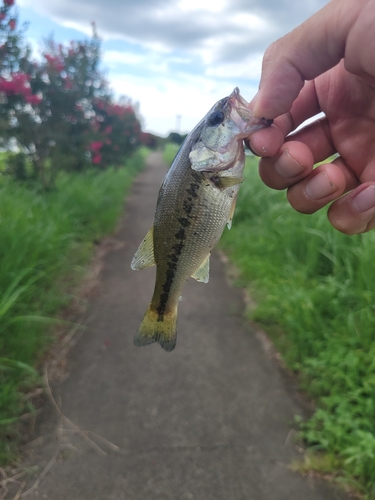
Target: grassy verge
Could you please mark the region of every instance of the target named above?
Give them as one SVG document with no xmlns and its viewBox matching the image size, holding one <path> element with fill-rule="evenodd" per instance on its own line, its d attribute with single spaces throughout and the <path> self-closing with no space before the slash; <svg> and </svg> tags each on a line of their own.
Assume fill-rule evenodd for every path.
<svg viewBox="0 0 375 500">
<path fill-rule="evenodd" d="M 174 143 L 167 143 L 164 149 L 163 153 L 163 157 L 168 166 L 168 168 L 171 164 L 178 151 L 180 146 Z"/>
<path fill-rule="evenodd" d="M 374 256 L 375 232 L 349 237 L 334 230 L 327 221 L 325 209 L 312 216 L 304 216 L 293 211 L 285 199 L 285 193 L 268 190 L 257 176 L 257 159 L 249 158 L 246 170 L 246 180 L 241 187 L 232 229 L 223 233 L 222 246 L 241 272 L 241 284 L 247 287 L 257 302 L 256 309 L 247 312 L 251 318 L 264 326 L 271 336 L 289 368 L 299 373 L 303 389 L 315 399 L 317 410 L 309 421 L 301 423 L 301 434 L 314 454 L 309 460 L 309 467 L 328 473 L 335 473 L 341 480 L 353 486 L 369 499 L 375 498 L 375 265 Z"/>
<path fill-rule="evenodd" d="M 57 189 L 52 192 L 42 193 L 0 177 L 0 463 L 8 460 L 14 436 L 15 424 L 22 412 L 33 411 L 21 395 L 37 382 L 39 375 L 33 368 L 51 342 L 51 323 L 58 310 L 71 301 L 66 289 L 82 274 L 82 270 L 91 255 L 94 242 L 112 231 L 123 209 L 124 196 L 134 176 L 144 164 L 145 152 L 139 150 L 122 169 L 109 169 L 102 172 L 94 171 L 78 175 L 62 174 L 57 181 Z"/>
</svg>

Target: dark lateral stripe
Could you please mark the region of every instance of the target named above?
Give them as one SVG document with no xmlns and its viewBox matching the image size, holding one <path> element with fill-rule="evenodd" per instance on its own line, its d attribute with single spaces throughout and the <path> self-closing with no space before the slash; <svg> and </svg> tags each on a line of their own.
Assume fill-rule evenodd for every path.
<svg viewBox="0 0 375 500">
<path fill-rule="evenodd" d="M 156 309 L 158 313 L 158 317 L 157 321 L 163 321 L 164 315 L 170 292 L 177 270 L 179 258 L 184 247 L 184 242 L 186 238 L 186 228 L 191 225 L 192 213 L 194 206 L 194 201 L 198 196 L 198 192 L 200 188 L 202 180 L 201 174 L 197 172 L 192 172 L 193 178 L 196 182 L 191 182 L 189 188 L 185 190 L 190 196 L 183 201 L 182 207 L 187 217 L 180 217 L 177 219 L 180 225 L 177 231 L 174 235 L 177 241 L 175 245 L 172 246 L 171 250 L 167 256 L 167 268 L 165 280 L 162 286 L 163 291 L 160 296 L 159 306 Z"/>
</svg>

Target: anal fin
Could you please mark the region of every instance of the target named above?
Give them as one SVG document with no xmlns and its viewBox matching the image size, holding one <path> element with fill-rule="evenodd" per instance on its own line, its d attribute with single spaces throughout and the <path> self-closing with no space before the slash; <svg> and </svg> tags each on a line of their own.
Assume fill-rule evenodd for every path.
<svg viewBox="0 0 375 500">
<path fill-rule="evenodd" d="M 147 268 L 155 265 L 154 250 L 153 236 L 154 230 L 154 226 L 151 227 L 147 234 L 139 246 L 132 260 L 131 265 L 132 270 L 139 270 Z"/>
<path fill-rule="evenodd" d="M 191 278 L 193 278 L 199 282 L 202 282 L 207 283 L 209 280 L 209 264 L 210 254 L 209 252 L 207 256 L 205 259 L 199 267 L 194 273 Z"/>
</svg>

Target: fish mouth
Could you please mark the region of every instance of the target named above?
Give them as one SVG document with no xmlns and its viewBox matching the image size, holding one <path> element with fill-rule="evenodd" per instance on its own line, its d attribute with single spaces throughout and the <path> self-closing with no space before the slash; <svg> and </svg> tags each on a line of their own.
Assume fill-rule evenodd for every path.
<svg viewBox="0 0 375 500">
<path fill-rule="evenodd" d="M 228 102 L 231 108 L 235 110 L 242 120 L 246 121 L 246 122 L 250 121 L 253 117 L 253 115 L 249 108 L 249 103 L 241 96 L 240 91 L 237 86 L 233 91 L 228 98 Z"/>
<path fill-rule="evenodd" d="M 259 126 L 259 128 L 266 128 L 271 126 L 273 122 L 273 119 L 267 119 L 263 117 L 254 117 L 253 112 L 249 108 L 249 103 L 241 96 L 240 91 L 237 86 L 233 91 L 228 98 L 228 102 L 231 108 L 231 109 L 235 110 L 241 119 L 246 122 L 252 122 L 253 126 Z"/>
<path fill-rule="evenodd" d="M 228 99 L 231 101 L 232 105 L 237 105 L 239 104 L 246 108 L 248 107 L 249 103 L 241 96 L 240 91 L 238 87 L 235 87 L 235 88 L 231 94 L 229 95 Z"/>
</svg>

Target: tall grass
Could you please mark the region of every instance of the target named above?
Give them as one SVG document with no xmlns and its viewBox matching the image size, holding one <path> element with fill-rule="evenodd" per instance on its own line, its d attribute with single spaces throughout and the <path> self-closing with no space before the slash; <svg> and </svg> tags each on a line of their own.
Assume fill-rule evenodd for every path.
<svg viewBox="0 0 375 500">
<path fill-rule="evenodd" d="M 52 339 L 50 325 L 57 310 L 70 301 L 68 287 L 80 274 L 91 253 L 94 241 L 114 230 L 116 222 L 123 209 L 124 196 L 135 174 L 144 164 L 144 152 L 140 151 L 126 163 L 125 168 L 79 174 L 62 174 L 57 181 L 57 189 L 52 192 L 40 192 L 0 177 L 0 461 L 9 455 L 6 437 L 10 424 L 18 418 L 21 412 L 27 411 L 21 394 L 35 383 L 39 375 L 33 368 Z"/>
<path fill-rule="evenodd" d="M 247 312 L 252 319 L 262 324 L 270 334 L 289 368 L 299 373 L 302 386 L 315 400 L 317 408 L 310 421 L 301 423 L 302 435 L 312 450 L 323 452 L 322 459 L 314 462 L 320 470 L 331 472 L 333 467 L 368 498 L 375 498 L 375 262 L 374 258 L 375 232 L 349 237 L 334 230 L 327 221 L 325 209 L 311 216 L 298 215 L 288 204 L 284 193 L 270 190 L 258 179 L 256 158 L 249 158 L 246 170 L 246 180 L 241 188 L 231 231 L 223 234 L 222 245 L 240 271 L 242 283 L 247 286 L 257 303 L 256 309 Z"/>
</svg>

